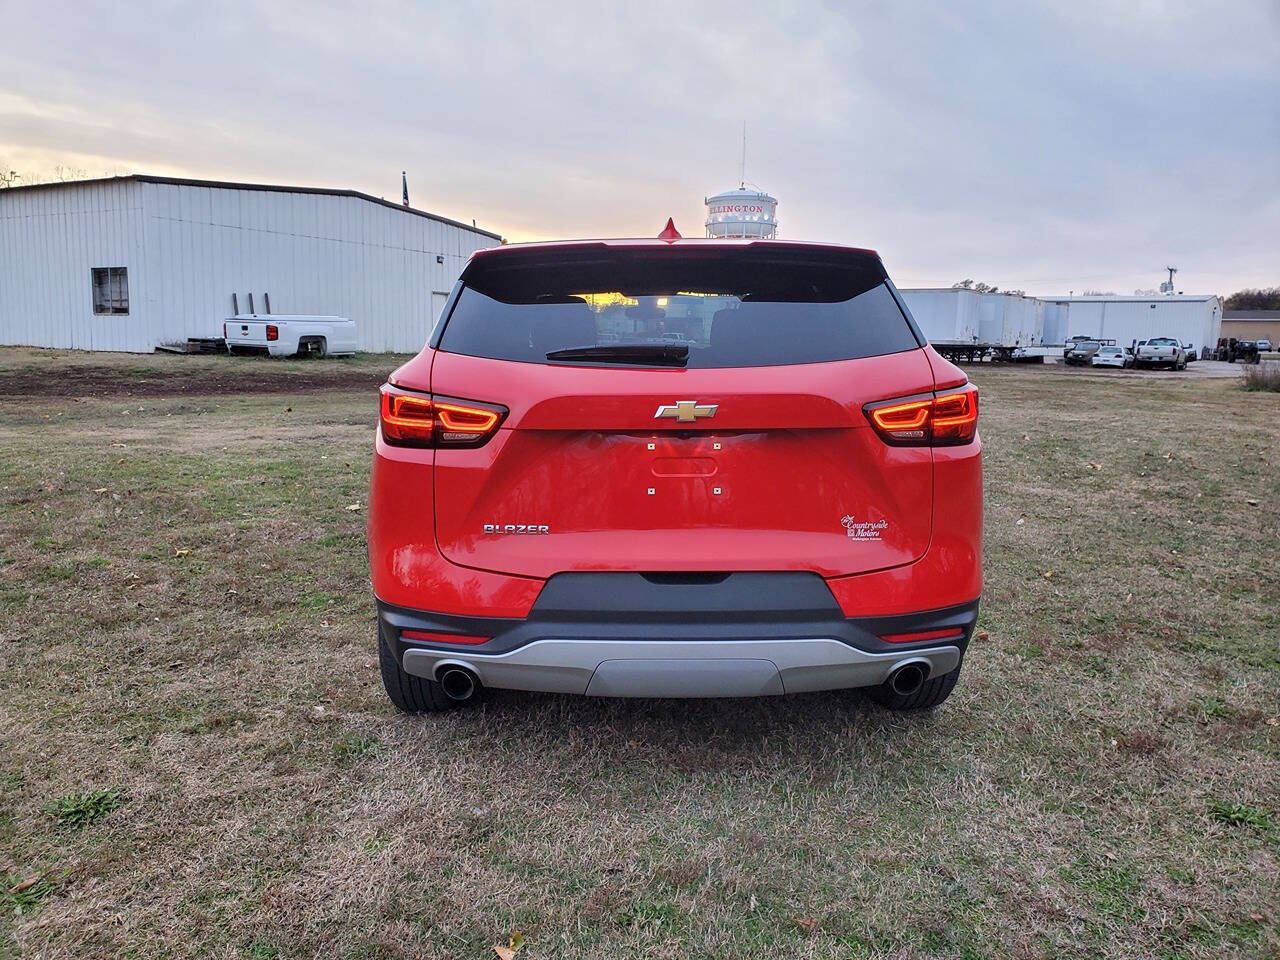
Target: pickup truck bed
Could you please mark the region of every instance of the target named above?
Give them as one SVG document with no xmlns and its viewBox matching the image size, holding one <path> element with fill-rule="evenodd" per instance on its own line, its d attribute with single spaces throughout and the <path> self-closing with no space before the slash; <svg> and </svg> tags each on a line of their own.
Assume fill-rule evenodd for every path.
<svg viewBox="0 0 1280 960">
<path fill-rule="evenodd" d="M 229 352 L 265 353 L 271 356 L 293 356 L 301 354 L 317 354 L 323 356 L 352 355 L 356 349 L 356 326 L 354 320 L 333 316 L 280 315 L 242 314 L 228 318 L 223 325 L 223 335 Z"/>
</svg>

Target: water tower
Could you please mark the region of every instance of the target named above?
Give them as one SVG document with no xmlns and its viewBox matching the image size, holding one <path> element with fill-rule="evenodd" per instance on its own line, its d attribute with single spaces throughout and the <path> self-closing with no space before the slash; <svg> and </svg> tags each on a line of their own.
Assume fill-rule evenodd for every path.
<svg viewBox="0 0 1280 960">
<path fill-rule="evenodd" d="M 776 199 L 763 191 L 749 188 L 744 184 L 737 188 L 704 199 L 707 209 L 706 236 L 710 238 L 739 238 L 772 239 L 777 237 Z"/>
</svg>

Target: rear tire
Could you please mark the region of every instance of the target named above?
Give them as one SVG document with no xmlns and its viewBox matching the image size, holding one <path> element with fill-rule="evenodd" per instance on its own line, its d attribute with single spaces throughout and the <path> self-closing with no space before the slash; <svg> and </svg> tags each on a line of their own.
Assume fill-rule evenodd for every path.
<svg viewBox="0 0 1280 960">
<path fill-rule="evenodd" d="M 398 710 L 408 713 L 441 712 L 478 702 L 480 690 L 467 701 L 456 701 L 446 695 L 441 685 L 434 681 L 405 672 L 392 650 L 382 627 L 380 625 L 378 641 L 379 663 L 381 675 L 388 698 Z"/>
<path fill-rule="evenodd" d="M 962 667 L 958 664 L 956 668 L 943 675 L 926 680 L 917 692 L 905 696 L 895 693 L 887 682 L 875 687 L 867 688 L 866 693 L 874 702 L 887 709 L 895 711 L 915 711 L 935 708 L 947 699 L 956 685 Z"/>
</svg>

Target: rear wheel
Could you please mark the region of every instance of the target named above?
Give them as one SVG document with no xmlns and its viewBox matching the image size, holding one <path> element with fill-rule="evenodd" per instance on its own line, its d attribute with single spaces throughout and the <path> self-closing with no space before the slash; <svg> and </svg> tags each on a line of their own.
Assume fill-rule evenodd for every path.
<svg viewBox="0 0 1280 960">
<path fill-rule="evenodd" d="M 943 675 L 927 679 L 914 692 L 907 694 L 898 693 L 889 680 L 878 686 L 867 688 L 866 693 L 874 702 L 887 709 L 897 711 L 911 711 L 931 709 L 939 705 L 948 698 L 957 683 L 961 667 L 957 667 Z"/>
<path fill-rule="evenodd" d="M 479 689 L 466 700 L 457 700 L 447 695 L 440 683 L 405 672 L 392 650 L 384 629 L 380 625 L 378 641 L 379 663 L 381 675 L 387 695 L 396 708 L 407 713 L 438 712 L 454 709 L 479 699 Z"/>
</svg>

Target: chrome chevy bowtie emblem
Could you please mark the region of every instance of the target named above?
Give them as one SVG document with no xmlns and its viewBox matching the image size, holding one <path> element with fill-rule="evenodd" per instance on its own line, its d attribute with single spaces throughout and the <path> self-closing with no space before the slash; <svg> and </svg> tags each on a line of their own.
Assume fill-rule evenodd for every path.
<svg viewBox="0 0 1280 960">
<path fill-rule="evenodd" d="M 715 404 L 701 404 L 693 400 L 682 400 L 672 404 L 659 406 L 654 414 L 654 419 L 671 418 L 681 422 L 693 422 L 698 418 L 715 416 L 719 406 Z"/>
</svg>

